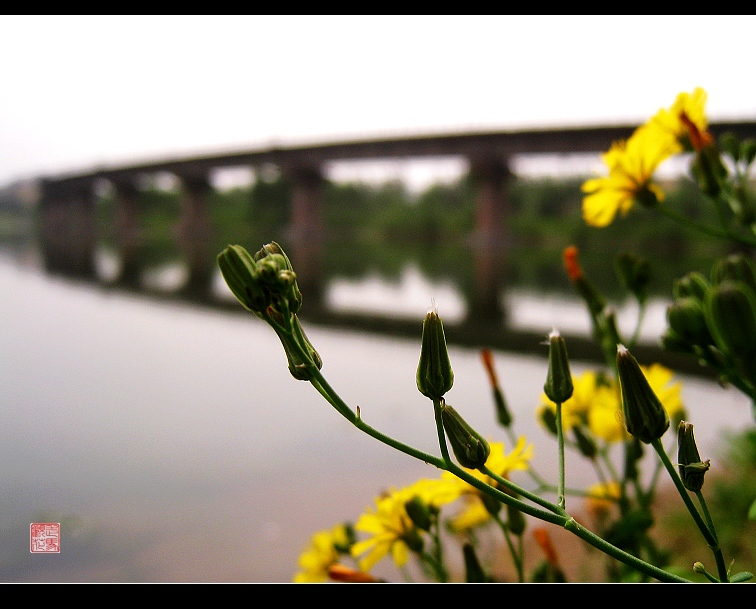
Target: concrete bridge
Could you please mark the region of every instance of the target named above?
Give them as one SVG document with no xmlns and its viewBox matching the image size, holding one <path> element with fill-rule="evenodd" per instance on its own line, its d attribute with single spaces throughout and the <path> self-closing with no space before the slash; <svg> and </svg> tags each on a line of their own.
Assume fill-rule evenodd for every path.
<svg viewBox="0 0 756 609">
<path fill-rule="evenodd" d="M 275 164 L 293 185 L 290 206 L 290 241 L 287 250 L 302 280 L 302 288 L 308 295 L 308 303 L 316 303 L 320 290 L 320 265 L 324 228 L 320 211 L 325 163 L 336 161 L 372 159 L 401 159 L 454 156 L 468 158 L 471 176 L 477 187 L 474 246 L 476 262 L 476 302 L 469 303 L 471 315 L 487 317 L 498 313 L 499 272 L 504 250 L 509 242 L 507 232 L 509 207 L 505 185 L 513 176 L 508 163 L 515 155 L 590 153 L 606 151 L 613 141 L 628 138 L 636 125 L 450 134 L 340 142 L 296 147 L 274 147 L 201 157 L 173 159 L 119 167 L 93 169 L 85 172 L 41 179 L 41 239 L 46 266 L 50 271 L 83 276 L 94 276 L 96 184 L 106 179 L 114 188 L 116 204 L 116 235 L 124 280 L 134 273 L 139 245 L 140 221 L 137 200 L 139 182 L 146 175 L 170 172 L 180 181 L 182 195 L 182 215 L 175 231 L 189 271 L 188 291 L 197 296 L 208 295 L 217 251 L 213 251 L 208 196 L 212 190 L 210 175 L 214 170 L 238 167 L 258 168 L 268 164 Z M 741 138 L 756 137 L 756 122 L 714 123 L 709 127 L 715 136 L 730 130 Z"/>
</svg>

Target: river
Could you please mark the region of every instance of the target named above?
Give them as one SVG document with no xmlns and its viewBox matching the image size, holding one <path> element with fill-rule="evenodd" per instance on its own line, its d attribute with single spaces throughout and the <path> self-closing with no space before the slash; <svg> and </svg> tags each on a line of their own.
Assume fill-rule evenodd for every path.
<svg viewBox="0 0 756 609">
<path fill-rule="evenodd" d="M 0 270 L 0 582 L 289 582 L 297 569 L 297 557 L 313 531 L 356 518 L 383 489 L 438 475 L 434 468 L 397 453 L 351 427 L 306 383 L 291 379 L 276 335 L 256 318 L 193 305 L 163 302 L 48 275 L 25 259 L 1 257 Z M 348 404 L 360 407 L 364 420 L 380 430 L 428 452 L 438 453 L 432 406 L 415 388 L 420 322 L 427 305 L 418 312 L 418 341 L 316 327 L 305 328 L 324 361 L 323 372 Z M 546 351 L 540 358 L 495 353 L 498 370 L 518 431 L 536 446 L 534 464 L 541 474 L 556 472 L 556 446 L 533 418 L 546 375 Z M 684 378 L 684 395 L 704 458 L 712 457 L 722 432 L 751 424 L 749 402 L 735 391 L 725 390 L 699 379 Z M 456 383 L 447 398 L 481 433 L 493 439 L 505 439 L 496 424 L 489 389 L 476 348 L 450 348 Z M 29 553 L 30 522 L 62 522 L 60 554 Z M 595 482 L 584 462 L 570 458 L 567 463 L 568 485 L 579 486 Z M 575 361 L 573 373 L 587 368 Z"/>
</svg>

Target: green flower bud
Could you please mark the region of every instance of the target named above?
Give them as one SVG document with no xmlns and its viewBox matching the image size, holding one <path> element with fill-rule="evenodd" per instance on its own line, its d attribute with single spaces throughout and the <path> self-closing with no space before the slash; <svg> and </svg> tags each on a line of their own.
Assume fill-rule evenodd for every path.
<svg viewBox="0 0 756 609">
<path fill-rule="evenodd" d="M 261 281 L 257 265 L 245 248 L 239 245 L 230 245 L 217 256 L 217 263 L 224 279 L 232 292 L 243 306 L 249 310 L 258 314 L 262 314 L 266 310 L 270 303 L 267 291 Z"/>
<path fill-rule="evenodd" d="M 432 523 L 432 517 L 430 509 L 426 504 L 419 496 L 416 496 L 405 502 L 405 509 L 410 519 L 416 527 L 422 530 L 429 531 Z"/>
<path fill-rule="evenodd" d="M 708 293 L 704 308 L 707 324 L 717 346 L 721 351 L 743 361 L 752 363 L 756 357 L 756 295 L 745 283 L 726 280 L 712 288 Z"/>
<path fill-rule="evenodd" d="M 691 165 L 691 171 L 698 183 L 701 190 L 706 194 L 713 197 L 717 196 L 721 190 L 721 182 L 727 177 L 727 170 L 722 161 L 716 146 L 705 146 L 702 150 L 697 151 Z"/>
<path fill-rule="evenodd" d="M 673 287 L 673 294 L 676 299 L 687 297 L 694 297 L 702 303 L 709 289 L 709 283 L 701 273 L 697 272 L 691 272 L 674 282 Z"/>
<path fill-rule="evenodd" d="M 684 421 L 680 421 L 678 428 L 678 465 L 681 479 L 686 489 L 692 492 L 697 492 L 701 490 L 704 482 L 704 476 L 710 467 L 710 459 L 702 463 L 694 437 L 693 429 L 693 425 Z"/>
<path fill-rule="evenodd" d="M 467 583 L 485 583 L 489 581 L 485 574 L 479 561 L 476 555 L 475 550 L 472 544 L 467 541 L 463 546 L 463 554 L 465 566 L 465 577 Z"/>
<path fill-rule="evenodd" d="M 582 455 L 589 459 L 594 459 L 598 453 L 596 444 L 592 437 L 585 432 L 582 426 L 578 424 L 573 426 L 572 430 L 578 448 Z"/>
<path fill-rule="evenodd" d="M 650 209 L 656 207 L 660 201 L 657 193 L 646 185 L 643 185 L 635 194 L 634 199 L 639 205 Z"/>
<path fill-rule="evenodd" d="M 622 283 L 629 291 L 633 293 L 639 302 L 645 302 L 648 294 L 648 287 L 651 277 L 651 266 L 649 261 L 630 253 L 623 253 L 617 259 L 615 264 L 617 273 Z"/>
<path fill-rule="evenodd" d="M 696 351 L 689 341 L 685 340 L 674 332 L 673 328 L 668 328 L 661 337 L 661 345 L 666 350 L 692 354 Z"/>
<path fill-rule="evenodd" d="M 692 345 L 706 346 L 714 343 L 707 326 L 702 303 L 694 297 L 689 296 L 679 299 L 667 308 L 667 319 L 670 327 L 679 338 Z"/>
<path fill-rule="evenodd" d="M 539 410 L 539 417 L 542 423 L 547 430 L 555 436 L 557 435 L 556 416 L 555 412 L 549 407 L 545 406 Z"/>
<path fill-rule="evenodd" d="M 300 310 L 302 303 L 302 296 L 296 281 L 296 275 L 289 259 L 279 244 L 271 242 L 254 254 L 254 260 L 258 265 L 260 275 L 271 293 L 276 298 L 285 300 L 290 312 L 295 314 Z"/>
<path fill-rule="evenodd" d="M 480 498 L 487 512 L 492 515 L 496 515 L 501 511 L 502 504 L 499 500 L 483 493 Z"/>
<path fill-rule="evenodd" d="M 416 376 L 417 387 L 422 394 L 431 399 L 440 399 L 452 388 L 454 377 L 449 358 L 443 327 L 434 301 L 432 307 L 427 314 L 423 322 L 420 358 Z"/>
<path fill-rule="evenodd" d="M 498 422 L 504 427 L 509 427 L 512 422 L 512 416 L 510 412 L 505 399 L 503 393 L 499 387 L 493 387 L 493 393 L 497 416 Z"/>
<path fill-rule="evenodd" d="M 490 447 L 487 441 L 471 427 L 464 420 L 450 405 L 442 404 L 441 412 L 443 425 L 455 456 L 461 466 L 471 469 L 477 469 L 484 466 L 490 454 Z"/>
<path fill-rule="evenodd" d="M 669 418 L 658 398 L 653 391 L 635 359 L 623 345 L 617 345 L 617 366 L 621 389 L 622 399 L 622 412 L 626 428 L 629 433 L 644 443 L 649 444 L 663 435 L 669 427 Z"/>
<path fill-rule="evenodd" d="M 638 465 L 644 454 L 643 446 L 639 440 L 633 437 L 625 444 L 624 473 L 625 480 L 637 480 L 639 472 Z"/>
<path fill-rule="evenodd" d="M 564 403 L 573 395 L 573 386 L 572 379 L 569 367 L 569 360 L 566 347 L 566 343 L 555 328 L 549 335 L 549 366 L 546 382 L 544 386 L 544 390 L 548 398 L 555 403 Z"/>
<path fill-rule="evenodd" d="M 356 533 L 352 524 L 348 522 L 344 522 L 341 528 L 341 535 L 335 535 L 334 538 L 333 546 L 336 551 L 342 554 L 349 554 L 350 552 L 351 546 L 355 544 L 357 540 Z"/>
<path fill-rule="evenodd" d="M 729 131 L 722 134 L 719 139 L 719 147 L 736 162 L 740 159 L 740 144 L 735 134 Z"/>
<path fill-rule="evenodd" d="M 741 156 L 742 160 L 747 164 L 745 165 L 750 165 L 756 157 L 756 140 L 752 139 L 745 139 L 741 144 Z"/>
<path fill-rule="evenodd" d="M 305 334 L 298 316 L 293 315 L 291 321 L 292 333 L 289 335 L 274 327 L 282 343 L 288 360 L 289 370 L 293 377 L 298 380 L 311 380 L 312 374 L 308 367 L 313 364 L 320 370 L 322 367 L 322 360 Z M 300 350 L 304 351 L 304 357 L 301 355 Z"/>
<path fill-rule="evenodd" d="M 424 544 L 423 539 L 417 529 L 413 527 L 405 532 L 402 536 L 402 540 L 406 543 L 410 550 L 418 554 L 422 552 Z"/>
<path fill-rule="evenodd" d="M 588 279 L 583 274 L 572 282 L 585 302 L 592 316 L 599 316 L 606 306 L 606 302 L 602 295 Z"/>
<path fill-rule="evenodd" d="M 517 508 L 508 504 L 506 505 L 507 517 L 507 527 L 513 534 L 518 536 L 522 535 L 526 528 L 526 521 L 524 516 L 518 508 Z M 496 488 L 517 499 L 519 498 L 518 494 L 509 488 L 499 484 Z"/>
<path fill-rule="evenodd" d="M 741 254 L 734 254 L 717 260 L 712 267 L 712 284 L 719 284 L 728 280 L 735 281 L 739 281 L 743 283 L 756 293 L 756 274 L 750 260 Z"/>
</svg>

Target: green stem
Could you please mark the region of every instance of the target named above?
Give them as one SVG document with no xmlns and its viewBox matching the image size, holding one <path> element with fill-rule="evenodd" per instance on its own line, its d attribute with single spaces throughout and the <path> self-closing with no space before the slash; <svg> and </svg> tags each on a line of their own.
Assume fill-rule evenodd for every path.
<svg viewBox="0 0 756 609">
<path fill-rule="evenodd" d="M 487 466 L 482 466 L 479 471 L 515 493 L 559 515 L 566 515 L 564 508 L 555 504 L 540 496 L 525 489 L 490 470 Z"/>
<path fill-rule="evenodd" d="M 441 469 L 450 472 L 473 487 L 506 505 L 514 507 L 526 514 L 543 521 L 561 526 L 606 554 L 643 573 L 663 582 L 687 582 L 688 580 L 663 570 L 620 549 L 580 525 L 558 505 L 547 502 L 550 511 L 528 504 L 486 483 L 458 465 L 412 447 L 390 437 L 371 427 L 362 420 L 359 411 L 355 412 L 340 398 L 313 363 L 307 366 L 312 384 L 337 411 L 359 429 L 379 441 L 403 453 Z M 514 484 L 518 492 L 525 492 Z"/>
<path fill-rule="evenodd" d="M 499 514 L 494 514 L 493 518 L 499 525 L 502 530 L 504 536 L 518 574 L 518 580 L 520 583 L 524 583 L 524 569 L 522 557 L 513 544 L 511 537 L 511 533 L 506 523 L 501 520 Z"/>
<path fill-rule="evenodd" d="M 628 348 L 632 350 L 637 343 L 639 339 L 643 321 L 647 308 L 645 302 L 638 300 L 639 308 L 638 316 L 635 328 L 629 342 Z"/>
<path fill-rule="evenodd" d="M 715 534 L 713 534 L 709 527 L 702 519 L 681 479 L 666 453 L 661 443 L 660 439 L 654 439 L 651 444 L 656 451 L 670 476 L 693 519 L 713 553 L 717 566 L 719 577 L 721 581 L 728 581 L 727 572 L 722 552 Z"/>
<path fill-rule="evenodd" d="M 674 211 L 663 205 L 659 205 L 656 209 L 661 213 L 681 224 L 694 229 L 706 235 L 720 239 L 733 241 L 753 247 L 756 246 L 756 241 L 751 239 L 734 234 L 732 231 L 719 229 L 706 225 L 700 223 Z"/>
<path fill-rule="evenodd" d="M 445 463 L 450 465 L 451 461 L 449 454 L 443 426 L 441 411 L 442 407 L 441 400 L 433 398 L 435 420 L 439 442 L 440 450 Z"/>
<path fill-rule="evenodd" d="M 556 402 L 556 422 L 558 446 L 559 469 L 558 486 L 558 504 L 560 508 L 565 508 L 565 494 L 564 490 L 565 486 L 565 468 L 564 445 L 564 439 L 562 421 L 562 406 L 561 402 Z"/>
<path fill-rule="evenodd" d="M 696 491 L 696 495 L 699 501 L 701 508 L 710 531 L 712 535 L 718 544 L 718 536 L 717 538 L 715 527 L 703 495 L 700 490 Z"/>
</svg>

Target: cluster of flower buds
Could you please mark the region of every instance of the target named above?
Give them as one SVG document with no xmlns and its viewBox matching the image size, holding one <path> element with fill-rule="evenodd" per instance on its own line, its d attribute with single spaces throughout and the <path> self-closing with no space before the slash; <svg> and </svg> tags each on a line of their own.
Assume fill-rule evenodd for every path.
<svg viewBox="0 0 756 609">
<path fill-rule="evenodd" d="M 291 263 L 281 247 L 275 241 L 266 245 L 253 256 L 241 245 L 230 245 L 219 254 L 217 259 L 220 270 L 230 289 L 243 306 L 261 317 L 270 314 L 277 316 L 297 313 L 301 307 L 302 298 Z"/>
<path fill-rule="evenodd" d="M 269 323 L 274 329 L 282 342 L 289 364 L 290 373 L 298 380 L 311 380 L 311 366 L 322 367 L 322 361 L 307 337 L 297 316 L 302 304 L 302 298 L 290 260 L 278 243 L 270 242 L 252 256 L 245 248 L 239 245 L 230 245 L 218 255 L 217 262 L 224 279 L 235 296 L 244 307 Z"/>
<path fill-rule="evenodd" d="M 744 255 L 736 254 L 718 260 L 712 269 L 710 281 L 699 273 L 690 273 L 677 281 L 672 289 L 676 301 L 667 309 L 668 328 L 662 339 L 663 345 L 669 349 L 695 354 L 702 362 L 713 366 L 726 382 L 733 374 L 745 378 L 751 385 L 756 385 L 756 275 L 752 263 Z"/>
</svg>

